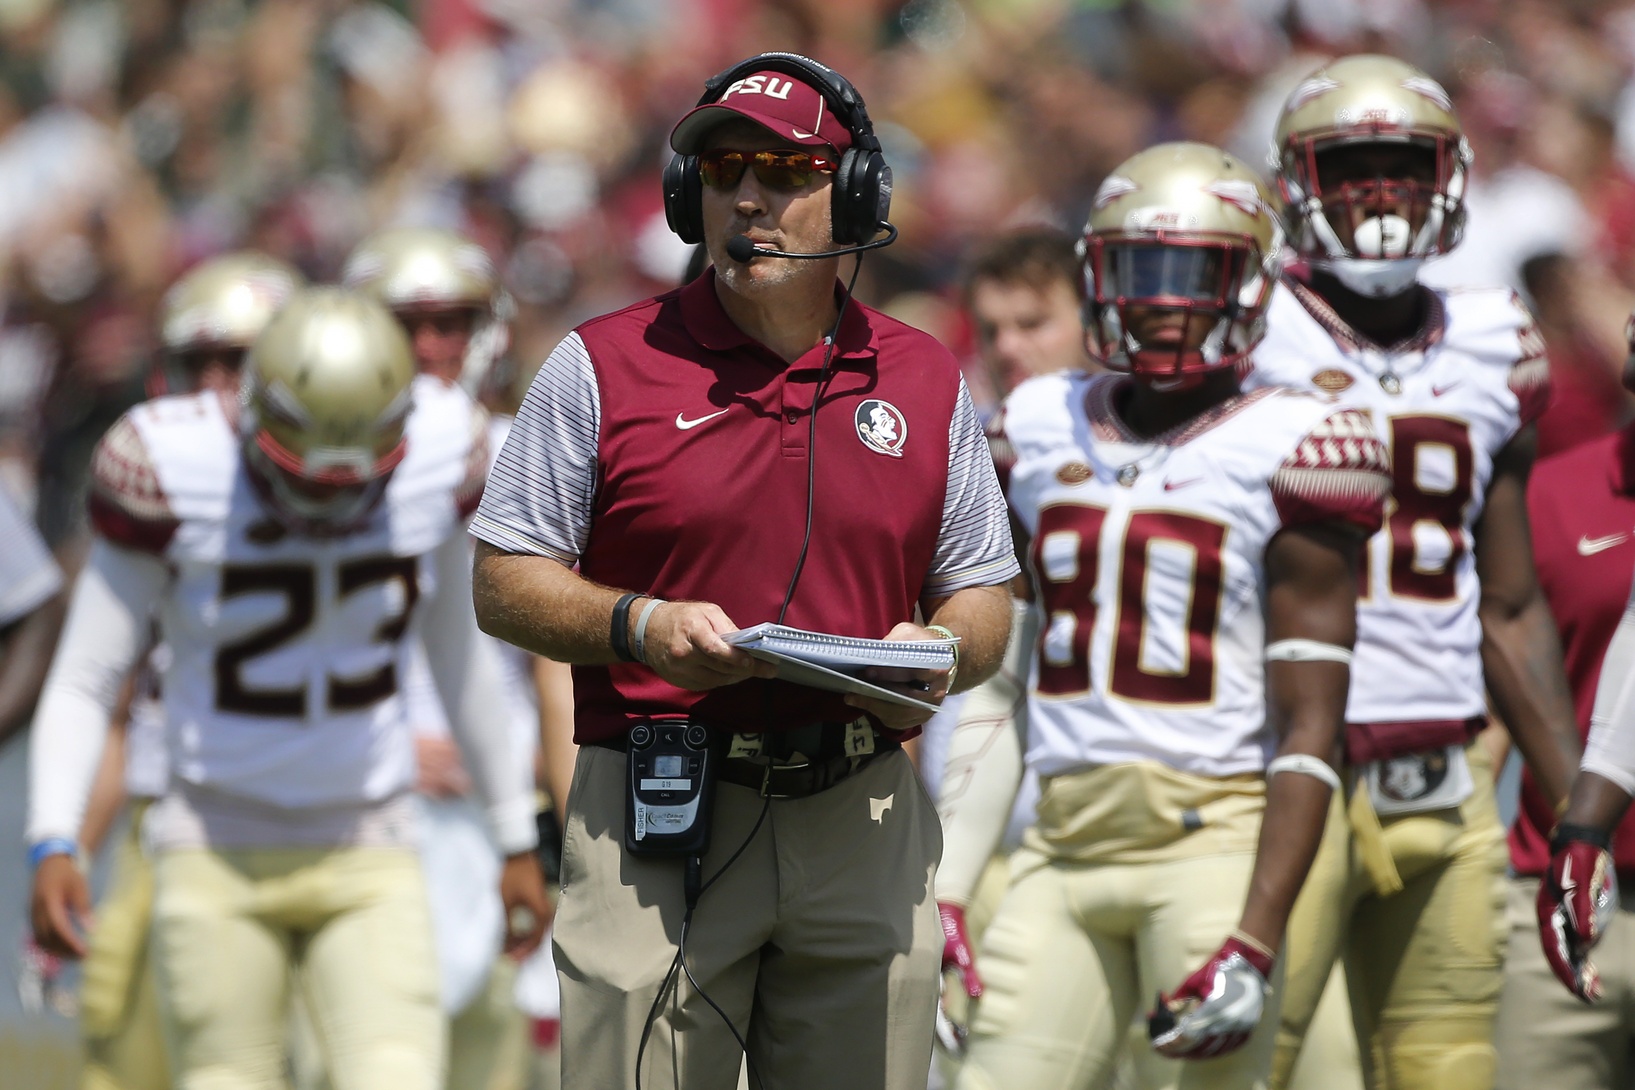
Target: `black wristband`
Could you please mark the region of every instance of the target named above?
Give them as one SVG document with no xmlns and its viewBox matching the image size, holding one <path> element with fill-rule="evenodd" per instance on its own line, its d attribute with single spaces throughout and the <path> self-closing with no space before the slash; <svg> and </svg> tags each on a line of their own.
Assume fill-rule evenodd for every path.
<svg viewBox="0 0 1635 1090">
<path fill-rule="evenodd" d="M 633 593 L 626 593 L 619 598 L 613 608 L 611 619 L 610 641 L 612 649 L 617 659 L 622 662 L 637 662 L 629 643 L 629 614 L 633 603 L 644 595 Z"/>
<path fill-rule="evenodd" d="M 1610 850 L 1611 838 L 1608 832 L 1591 826 L 1574 824 L 1558 824 L 1552 832 L 1550 839 L 1550 849 L 1552 854 L 1558 851 L 1570 841 L 1581 841 L 1592 845 L 1602 850 Z"/>
</svg>

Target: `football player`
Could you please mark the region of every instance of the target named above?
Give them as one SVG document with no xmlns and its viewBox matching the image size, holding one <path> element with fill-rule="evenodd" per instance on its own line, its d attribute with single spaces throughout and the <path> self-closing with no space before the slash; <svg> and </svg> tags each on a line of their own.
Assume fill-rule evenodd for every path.
<svg viewBox="0 0 1635 1090">
<path fill-rule="evenodd" d="M 500 955 L 499 905 L 494 884 L 482 876 L 500 865 L 498 855 L 484 848 L 481 815 L 469 802 L 469 779 L 462 768 L 422 655 L 414 656 L 408 686 L 410 718 L 416 732 L 418 786 L 428 819 L 422 847 L 442 974 L 443 1007 L 451 1018 L 448 1087 L 488 1087 L 501 1063 L 514 1067 L 500 1078 L 521 1082 L 527 1020 L 511 999 L 517 974 L 514 962 Z M 515 405 L 503 354 L 508 341 L 509 300 L 484 249 L 453 231 L 425 226 L 386 229 L 362 241 L 344 265 L 345 284 L 378 300 L 391 310 L 409 338 L 418 372 L 446 383 L 459 383 L 491 409 L 487 442 L 495 455 L 508 435 Z M 503 703 L 519 751 L 533 751 L 542 726 L 541 710 L 551 711 L 556 693 L 565 693 L 571 709 L 571 676 L 566 666 L 542 661 L 512 645 L 484 636 L 496 652 L 504 677 Z M 571 720 L 559 732 L 571 748 Z M 547 942 L 534 959 L 549 963 Z M 554 984 L 554 966 L 540 967 Z"/>
<path fill-rule="evenodd" d="M 73 842 L 119 684 L 141 652 L 153 618 L 169 651 L 162 691 L 171 784 L 143 822 L 154 856 L 153 957 L 177 1087 L 276 1085 L 282 1065 L 288 991 L 298 977 L 336 1090 L 440 1086 L 444 1058 L 435 964 L 408 791 L 415 770 L 400 684 L 410 643 L 421 637 L 505 859 L 502 899 L 534 917 L 509 940 L 519 952 L 537 945 L 550 912 L 535 858 L 531 783 L 488 707 L 497 671 L 474 626 L 463 521 L 479 497 L 488 462 L 482 415 L 460 390 L 416 378 L 403 332 L 379 304 L 338 289 L 313 289 L 288 301 L 251 346 L 239 403 L 211 391 L 157 399 L 129 411 L 102 440 L 93 462 L 92 516 L 99 536 L 79 581 L 33 734 L 29 826 L 34 928 L 43 947 L 77 957 L 85 952 L 87 893 Z"/>
<path fill-rule="evenodd" d="M 1334 959 L 1344 957 L 1361 1058 L 1370 1086 L 1447 1090 L 1487 1090 L 1494 1082 L 1493 1024 L 1502 975 L 1506 857 L 1489 758 L 1474 736 L 1486 725 L 1489 696 L 1553 806 L 1564 799 L 1579 746 L 1555 630 L 1533 571 L 1525 498 L 1537 417 L 1549 396 L 1544 347 L 1524 306 L 1509 289 L 1434 291 L 1416 281 L 1421 264 L 1460 241 L 1470 151 L 1445 91 L 1424 73 L 1392 57 L 1347 57 L 1317 70 L 1293 91 L 1279 118 L 1274 148 L 1291 245 L 1305 264 L 1275 297 L 1248 384 L 1333 393 L 1368 412 L 1391 454 L 1392 492 L 1384 527 L 1369 543 L 1358 607 L 1358 642 L 1344 738 L 1347 791 L 1334 800 L 1326 841 L 1289 925 L 1290 964 L 1273 1085 L 1285 1085 Z"/>
<path fill-rule="evenodd" d="M 107 756 L 122 756 L 124 800 L 129 802 L 126 835 L 119 848 L 110 883 L 96 909 L 97 926 L 91 934 L 84 968 L 79 1025 L 86 1047 L 82 1090 L 166 1090 L 170 1085 L 146 940 L 152 910 L 152 869 L 140 841 L 141 821 L 150 803 L 163 795 L 168 779 L 161 700 L 157 699 L 157 678 L 168 650 L 156 648 L 138 674 L 127 714 L 111 725 L 123 734 L 110 738 Z M 245 352 L 276 311 L 303 284 L 300 275 L 287 264 L 255 251 L 239 251 L 203 261 L 178 279 L 162 300 L 159 327 L 162 350 L 148 384 L 153 393 L 187 394 L 205 390 L 236 398 Z M 116 813 L 122 800 L 92 797 L 79 841 L 93 855 L 101 840 L 91 815 Z M 94 791 L 100 793 L 121 780 L 99 776 Z"/>
<path fill-rule="evenodd" d="M 1201 144 L 1164 144 L 1118 166 L 1097 191 L 1084 238 L 1091 351 L 1116 374 L 1063 373 L 1024 382 L 1005 403 L 1003 433 L 1017 451 L 1008 499 L 1026 534 L 1042 629 L 1030 702 L 1027 762 L 1042 779 L 1038 818 L 1012 862 L 1010 886 L 981 946 L 983 981 L 959 1088 L 1101 1086 L 1111 1073 L 1135 1011 L 1156 992 L 1148 1023 L 1152 1047 L 1136 1065 L 1143 1087 L 1262 1088 L 1274 1040 L 1276 963 L 1285 921 L 1319 840 L 1336 774 L 1331 764 L 1343 712 L 1354 623 L 1355 565 L 1363 539 L 1380 525 L 1385 456 L 1366 419 L 1324 397 L 1276 389 L 1240 394 L 1236 368 L 1256 346 L 1280 268 L 1281 229 L 1257 175 L 1225 153 Z"/>
</svg>

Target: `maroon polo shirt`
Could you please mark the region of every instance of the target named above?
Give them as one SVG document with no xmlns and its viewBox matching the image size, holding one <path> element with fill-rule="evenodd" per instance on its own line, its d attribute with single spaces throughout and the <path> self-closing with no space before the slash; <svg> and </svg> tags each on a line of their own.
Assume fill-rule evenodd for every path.
<svg viewBox="0 0 1635 1090">
<path fill-rule="evenodd" d="M 1561 635 L 1568 682 L 1573 692 L 1580 736 L 1587 738 L 1602 661 L 1628 601 L 1635 572 L 1635 424 L 1620 431 L 1541 462 L 1530 477 L 1528 500 L 1538 578 Z M 1548 835 L 1557 818 L 1529 770 L 1523 770 L 1521 803 L 1509 836 L 1512 865 L 1519 875 L 1541 876 L 1548 864 Z M 1616 831 L 1615 855 L 1619 877 L 1626 881 L 1635 880 L 1635 812 L 1633 808 Z"/>
<path fill-rule="evenodd" d="M 791 364 L 742 332 L 727 316 L 715 293 L 713 268 L 684 288 L 586 323 L 577 329 L 593 361 L 600 401 L 598 487 L 580 573 L 594 581 L 676 599 L 714 601 L 740 628 L 777 619 L 799 556 L 806 524 L 808 473 L 815 471 L 811 542 L 784 624 L 832 633 L 880 638 L 914 614 L 941 529 L 949 466 L 950 421 L 958 399 L 960 372 L 952 356 L 931 337 L 853 301 L 846 307 L 816 418 L 815 445 L 807 441 L 825 350 L 819 345 Z M 738 731 L 779 730 L 818 720 L 849 720 L 859 714 L 836 694 L 759 678 L 703 693 L 679 690 L 642 665 L 575 666 L 576 740 L 582 744 L 620 734 L 634 718 L 689 713 L 701 722 Z M 876 430 L 878 401 L 897 427 Z"/>
</svg>

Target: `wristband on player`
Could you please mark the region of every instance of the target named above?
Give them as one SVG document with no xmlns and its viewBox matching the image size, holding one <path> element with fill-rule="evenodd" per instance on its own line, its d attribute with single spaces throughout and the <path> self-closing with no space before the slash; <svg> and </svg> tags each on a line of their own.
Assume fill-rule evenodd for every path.
<svg viewBox="0 0 1635 1090">
<path fill-rule="evenodd" d="M 643 595 L 636 593 L 627 593 L 619 597 L 612 610 L 610 632 L 610 641 L 612 650 L 619 661 L 628 663 L 637 661 L 630 645 L 629 615 L 632 604 Z"/>
<path fill-rule="evenodd" d="M 1579 841 L 1587 843 L 1603 851 L 1611 851 L 1611 835 L 1604 830 L 1591 826 L 1564 823 L 1558 825 L 1551 831 L 1549 845 L 1552 854 L 1559 852 L 1568 842 Z"/>
<path fill-rule="evenodd" d="M 960 658 L 960 647 L 959 638 L 949 629 L 942 625 L 935 624 L 926 626 L 927 631 L 939 634 L 943 638 L 951 642 L 954 661 L 948 672 L 947 684 L 948 690 L 952 691 L 959 666 Z"/>
<path fill-rule="evenodd" d="M 51 856 L 60 855 L 67 855 L 74 859 L 78 858 L 78 845 L 70 839 L 61 837 L 51 837 L 33 844 L 28 851 L 28 864 L 31 872 L 37 869 L 43 860 Z"/>
</svg>

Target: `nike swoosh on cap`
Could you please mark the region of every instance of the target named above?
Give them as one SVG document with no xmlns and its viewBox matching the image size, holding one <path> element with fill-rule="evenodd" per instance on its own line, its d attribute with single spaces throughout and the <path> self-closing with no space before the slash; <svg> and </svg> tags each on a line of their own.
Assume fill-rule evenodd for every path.
<svg viewBox="0 0 1635 1090">
<path fill-rule="evenodd" d="M 1591 539 L 1588 535 L 1581 536 L 1577 544 L 1577 552 L 1583 556 L 1589 556 L 1609 549 L 1626 541 L 1631 537 L 1631 533 L 1619 533 Z"/>
<path fill-rule="evenodd" d="M 695 427 L 725 413 L 728 409 L 723 409 L 692 420 L 685 419 L 683 413 L 678 412 L 675 423 L 678 429 L 685 431 Z"/>
</svg>

